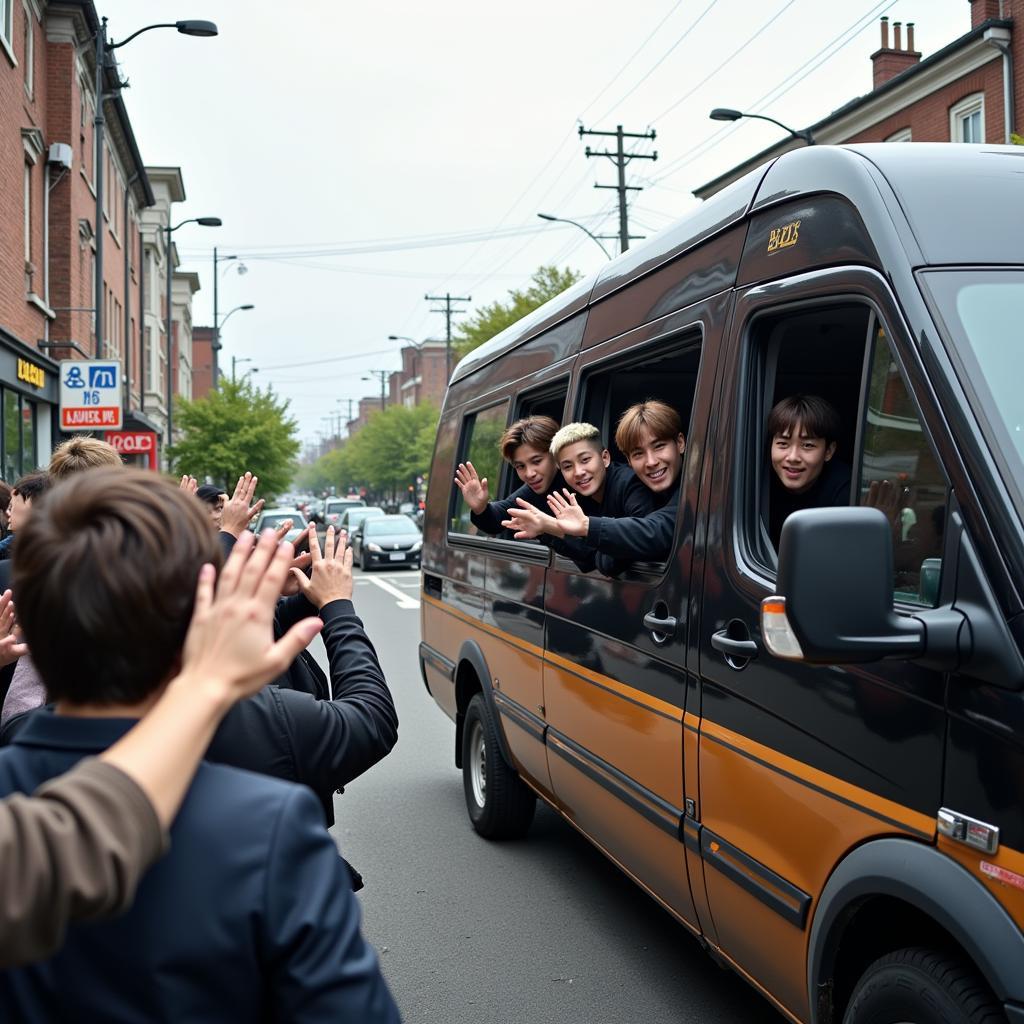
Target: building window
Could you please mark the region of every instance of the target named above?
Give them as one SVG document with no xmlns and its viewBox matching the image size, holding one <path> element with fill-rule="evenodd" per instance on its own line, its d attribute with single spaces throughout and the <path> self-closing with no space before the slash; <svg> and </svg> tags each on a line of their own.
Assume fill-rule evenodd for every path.
<svg viewBox="0 0 1024 1024">
<path fill-rule="evenodd" d="M 909 127 L 900 130 L 894 133 L 884 140 L 886 143 L 895 143 L 912 142 L 912 132 Z"/>
<path fill-rule="evenodd" d="M 24 27 L 23 40 L 24 86 L 26 94 L 31 98 L 34 91 L 34 37 L 33 16 L 27 3 L 23 3 Z"/>
<path fill-rule="evenodd" d="M 13 12 L 14 0 L 0 0 L 0 34 L 13 61 Z"/>
<path fill-rule="evenodd" d="M 31 201 L 32 183 L 32 166 L 27 160 L 24 164 L 24 185 L 23 189 L 24 209 L 24 258 L 26 265 L 31 264 L 32 256 L 32 205 Z"/>
<path fill-rule="evenodd" d="M 985 141 L 984 123 L 985 119 L 984 102 L 984 93 L 977 93 L 965 98 L 950 108 L 950 138 L 954 142 L 979 144 Z"/>
</svg>

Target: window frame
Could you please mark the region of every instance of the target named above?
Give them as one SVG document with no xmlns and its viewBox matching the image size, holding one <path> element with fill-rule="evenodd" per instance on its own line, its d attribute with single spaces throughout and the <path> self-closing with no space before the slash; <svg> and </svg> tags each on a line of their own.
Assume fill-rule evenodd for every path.
<svg viewBox="0 0 1024 1024">
<path fill-rule="evenodd" d="M 857 416 L 851 460 L 851 504 L 859 499 L 862 487 L 867 401 L 872 365 L 872 344 L 880 324 L 884 330 L 889 352 L 896 365 L 924 437 L 945 480 L 947 519 L 953 503 L 949 474 L 912 385 L 904 359 L 894 339 L 895 327 L 872 295 L 851 287 L 825 296 L 799 297 L 773 305 L 761 306 L 749 314 L 741 326 L 740 377 L 737 388 L 737 428 L 733 464 L 743 470 L 734 473 L 730 494 L 734 564 L 762 590 L 775 591 L 778 569 L 777 552 L 768 537 L 762 501 L 766 448 L 765 423 L 769 409 L 763 406 L 768 392 L 765 380 L 764 345 L 753 337 L 755 326 L 764 319 L 776 319 L 791 314 L 838 306 L 862 306 L 868 314 L 858 383 Z M 928 606 L 898 600 L 898 592 L 893 588 L 894 607 L 911 614 Z M 759 546 L 771 556 L 767 565 L 750 540 L 756 529 Z M 943 571 L 939 585 L 943 590 L 950 575 Z M 945 566 L 949 531 L 943 545 L 943 561 Z M 752 423 L 755 405 L 761 407 Z"/>
<path fill-rule="evenodd" d="M 455 449 L 456 455 L 452 471 L 461 463 L 465 462 L 477 419 L 481 414 L 493 409 L 505 406 L 505 427 L 509 422 L 509 415 L 513 407 L 511 395 L 490 396 L 479 404 L 464 408 L 461 412 L 461 418 L 458 441 Z M 453 482 L 450 491 L 447 512 L 447 533 L 450 541 L 454 538 L 457 542 L 485 540 L 490 541 L 496 539 L 463 532 L 454 528 L 453 523 L 459 518 L 456 514 L 462 502 L 462 494 Z M 499 488 L 504 469 L 504 460 L 502 460 L 502 471 L 499 475 Z"/>
<path fill-rule="evenodd" d="M 25 93 L 30 100 L 34 98 L 35 91 L 34 86 L 35 64 L 35 32 L 33 20 L 33 14 L 29 0 L 22 0 L 22 5 L 24 17 L 23 34 L 24 63 L 23 78 Z M 8 1 L 13 7 L 13 0 Z"/>
<path fill-rule="evenodd" d="M 14 52 L 14 32 L 13 17 L 16 0 L 0 0 L 0 43 L 9 61 L 13 67 L 18 67 L 18 62 Z"/>
<path fill-rule="evenodd" d="M 965 144 L 985 144 L 985 93 L 983 91 L 973 93 L 963 98 L 949 107 L 950 137 L 951 142 Z M 970 142 L 962 137 L 961 129 L 964 122 L 975 114 L 979 113 L 980 139 Z"/>
<path fill-rule="evenodd" d="M 905 143 L 912 142 L 912 131 L 911 127 L 906 127 L 898 130 L 883 140 L 885 143 Z"/>
</svg>

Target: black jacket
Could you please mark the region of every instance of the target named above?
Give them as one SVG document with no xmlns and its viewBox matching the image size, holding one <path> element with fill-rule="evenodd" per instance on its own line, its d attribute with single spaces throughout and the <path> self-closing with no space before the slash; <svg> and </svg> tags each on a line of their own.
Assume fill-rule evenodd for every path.
<svg viewBox="0 0 1024 1024">
<path fill-rule="evenodd" d="M 495 536 L 508 532 L 502 525 L 502 521 L 508 519 L 508 508 L 517 507 L 517 499 L 521 498 L 541 511 L 550 514 L 547 500 L 548 492 L 555 491 L 560 494 L 566 484 L 560 472 L 556 472 L 549 489 L 540 495 L 536 493 L 525 483 L 505 499 L 490 502 L 482 513 L 471 513 L 471 522 L 482 532 Z"/>
<path fill-rule="evenodd" d="M 333 795 L 389 753 L 397 741 L 398 721 L 394 703 L 375 652 L 350 601 L 338 599 L 319 611 L 324 624 L 321 635 L 328 654 L 333 699 L 321 699 L 281 684 L 281 680 L 235 706 L 221 723 L 207 753 L 207 759 L 305 784 L 319 797 L 328 826 L 334 823 Z"/>
<path fill-rule="evenodd" d="M 603 515 L 589 517 L 588 535 L 583 539 L 589 549 L 622 562 L 649 561 L 665 562 L 670 555 L 674 536 L 678 505 L 679 479 L 664 495 L 648 491 L 658 508 L 643 517 L 611 518 Z"/>
<path fill-rule="evenodd" d="M 850 465 L 835 458 L 827 462 L 818 478 L 808 490 L 794 494 L 782 485 L 774 471 L 770 467 L 769 502 L 769 533 L 774 547 L 778 550 L 782 527 L 786 518 L 794 511 L 805 509 L 845 506 L 850 504 L 851 477 L 852 473 Z"/>
</svg>

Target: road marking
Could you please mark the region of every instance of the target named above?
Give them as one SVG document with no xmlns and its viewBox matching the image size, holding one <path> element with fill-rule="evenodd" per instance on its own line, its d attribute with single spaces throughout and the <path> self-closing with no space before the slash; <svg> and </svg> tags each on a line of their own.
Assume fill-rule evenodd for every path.
<svg viewBox="0 0 1024 1024">
<path fill-rule="evenodd" d="M 370 576 L 369 581 L 390 595 L 398 599 L 397 603 L 397 607 L 401 609 L 418 609 L 420 606 L 420 602 L 414 599 L 389 583 L 378 577 Z"/>
</svg>

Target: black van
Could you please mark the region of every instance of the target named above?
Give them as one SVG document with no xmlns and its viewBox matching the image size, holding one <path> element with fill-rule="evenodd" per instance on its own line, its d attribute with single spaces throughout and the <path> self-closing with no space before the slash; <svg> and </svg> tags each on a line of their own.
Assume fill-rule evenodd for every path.
<svg viewBox="0 0 1024 1024">
<path fill-rule="evenodd" d="M 731 186 L 640 248 L 631 250 L 465 358 L 452 376 L 439 426 L 424 525 L 421 665 L 428 691 L 453 721 L 469 814 L 478 832 L 494 838 L 526 832 L 537 795 L 562 814 L 706 945 L 793 1020 L 804 1022 L 1024 1022 L 1024 238 L 1024 147 L 911 144 L 808 148 L 787 154 Z M 584 572 L 539 544 L 477 535 L 452 479 L 456 464 L 469 458 L 504 496 L 514 488 L 494 444 L 508 422 L 531 413 L 594 423 L 610 438 L 621 411 L 647 397 L 672 403 L 688 429 L 673 556 L 664 564 L 635 564 L 616 579 Z M 801 511 L 787 519 L 778 552 L 770 536 L 766 415 L 779 398 L 814 393 L 834 404 L 843 425 L 837 455 L 853 468 L 849 507 Z M 885 481 L 900 488 L 899 514 L 887 518 L 863 499 Z"/>
</svg>

